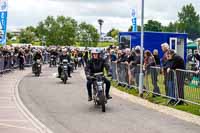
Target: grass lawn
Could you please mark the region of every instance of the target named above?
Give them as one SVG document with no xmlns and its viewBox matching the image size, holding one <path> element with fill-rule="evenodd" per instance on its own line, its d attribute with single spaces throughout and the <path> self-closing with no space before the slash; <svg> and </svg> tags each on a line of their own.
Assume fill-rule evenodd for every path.
<svg viewBox="0 0 200 133">
<path fill-rule="evenodd" d="M 200 86 L 196 85 L 198 86 L 193 85 L 191 80 L 186 82 L 187 79 L 185 77 L 184 92 L 184 96 L 186 100 L 192 101 L 200 104 Z M 163 75 L 159 75 L 158 78 L 158 82 L 157 82 L 160 89 L 161 94 L 166 95 L 164 81 L 164 77 Z M 151 77 L 149 74 L 147 77 L 146 75 L 145 81 L 149 80 L 148 81 L 150 82 L 146 82 L 145 85 L 146 86 L 151 90 L 149 91 L 153 91 L 153 87 L 154 89 L 152 82 Z"/>
<path fill-rule="evenodd" d="M 109 42 L 98 42 L 97 46 L 95 47 L 107 47 L 114 44 L 115 43 Z M 79 42 L 76 42 L 75 46 L 81 46 Z"/>
<path fill-rule="evenodd" d="M 111 45 L 114 45 L 114 43 L 110 42 L 98 42 L 97 48 L 98 47 L 107 47 Z"/>
<path fill-rule="evenodd" d="M 147 93 L 145 93 L 144 96 L 147 100 L 153 103 L 166 106 L 176 109 L 184 111 L 190 113 L 200 116 L 200 106 L 198 105 L 196 105 L 188 103 L 183 105 L 179 105 L 175 106 L 167 104 L 169 100 L 169 99 L 159 96 L 155 97 L 152 97 L 152 94 L 147 95 Z M 112 82 L 112 86 L 120 90 L 121 91 L 122 91 L 135 96 L 138 96 L 139 93 L 138 90 L 134 89 L 127 89 L 126 87 L 118 86 L 117 82 L 113 81 Z M 163 95 L 164 93 L 165 95 L 164 83 L 163 85 L 162 78 L 164 79 L 164 77 L 159 77 L 159 81 L 158 84 Z M 189 92 L 193 93 L 193 90 L 189 89 L 191 90 L 185 89 L 185 94 Z M 186 94 L 185 96 L 188 100 L 190 97 L 189 98 Z M 150 88 L 152 88 L 152 86 L 154 85 L 150 84 Z M 194 94 L 197 95 L 198 95 L 200 90 L 199 89 L 198 94 Z M 187 86 L 186 87 L 187 89 Z"/>
</svg>

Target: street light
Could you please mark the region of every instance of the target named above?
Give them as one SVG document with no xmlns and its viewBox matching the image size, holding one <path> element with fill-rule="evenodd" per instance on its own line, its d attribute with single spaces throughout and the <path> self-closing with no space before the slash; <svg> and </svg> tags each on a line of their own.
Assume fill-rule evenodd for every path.
<svg viewBox="0 0 200 133">
<path fill-rule="evenodd" d="M 140 64 L 140 69 L 139 84 L 139 94 L 142 98 L 143 94 L 143 80 L 144 82 L 143 77 L 144 77 L 143 70 L 143 62 L 144 58 L 143 60 L 143 54 L 144 40 L 144 0 L 141 0 L 141 46 L 140 53 L 141 51 Z"/>
</svg>

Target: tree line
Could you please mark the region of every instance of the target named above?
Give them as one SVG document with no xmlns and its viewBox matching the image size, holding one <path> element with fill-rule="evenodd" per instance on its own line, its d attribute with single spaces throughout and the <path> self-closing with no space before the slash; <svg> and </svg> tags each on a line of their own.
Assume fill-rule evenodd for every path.
<svg viewBox="0 0 200 133">
<path fill-rule="evenodd" d="M 97 29 L 92 25 L 85 22 L 79 23 L 74 19 L 70 17 L 59 16 L 57 17 L 49 16 L 43 21 L 39 22 L 37 26 L 33 27 L 34 26 L 30 26 L 26 28 L 21 30 L 21 32 L 19 36 L 19 42 L 22 43 L 30 43 L 37 42 L 41 45 L 59 45 L 63 46 L 65 45 L 69 46 L 73 45 L 84 46 L 97 46 L 100 36 L 98 33 Z M 168 26 L 163 26 L 161 22 L 154 20 L 148 20 L 148 21 L 144 26 L 144 30 L 146 31 L 165 32 L 171 32 L 188 33 L 188 37 L 193 40 L 194 40 L 199 37 L 200 37 L 200 16 L 196 11 L 193 5 L 189 4 L 182 7 L 182 9 L 178 14 L 178 20 L 174 22 L 170 22 Z M 119 30 L 115 28 L 112 28 L 107 34 L 107 36 L 110 36 L 118 40 L 118 36 Z M 101 29 L 103 22 L 103 20 L 98 20 Z M 142 26 L 138 26 L 138 31 L 140 31 Z M 8 35 L 7 34 L 8 38 L 9 38 L 13 37 L 9 34 Z M 128 31 L 132 31 L 131 25 Z"/>
<path fill-rule="evenodd" d="M 70 46 L 74 45 L 85 46 L 96 46 L 98 42 L 99 39 L 99 35 L 97 29 L 92 25 L 85 22 L 78 24 L 78 22 L 74 19 L 70 17 L 59 16 L 56 18 L 52 16 L 48 16 L 44 21 L 39 22 L 37 26 L 36 27 L 30 26 L 24 29 L 22 29 L 20 35 L 19 34 L 19 39 L 20 43 L 32 43 L 33 41 L 37 41 L 42 43 L 42 45 L 57 45 L 66 46 L 64 45 Z"/>
<path fill-rule="evenodd" d="M 148 21 L 144 26 L 144 30 L 147 31 L 164 32 L 175 32 L 184 33 L 188 33 L 188 37 L 193 40 L 194 40 L 199 37 L 200 37 L 200 16 L 196 11 L 193 5 L 191 4 L 183 6 L 181 11 L 179 12 L 178 13 L 178 20 L 174 22 L 170 22 L 168 26 L 163 26 L 159 21 L 153 20 L 148 20 Z M 142 30 L 141 29 L 141 26 L 138 26 L 138 31 Z M 128 31 L 132 31 L 132 25 L 128 30 Z"/>
</svg>

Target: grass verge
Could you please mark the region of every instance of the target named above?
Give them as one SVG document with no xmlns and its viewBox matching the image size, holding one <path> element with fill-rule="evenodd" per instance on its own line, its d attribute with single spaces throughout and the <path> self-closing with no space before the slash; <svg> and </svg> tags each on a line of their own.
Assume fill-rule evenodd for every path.
<svg viewBox="0 0 200 133">
<path fill-rule="evenodd" d="M 168 103 L 169 99 L 159 96 L 155 97 L 152 96 L 152 94 L 147 95 L 147 93 L 145 93 L 144 96 L 149 102 L 153 102 L 152 103 L 161 105 L 170 107 L 171 108 L 172 108 L 183 111 L 196 115 L 200 116 L 200 107 L 199 105 L 189 104 L 191 103 L 186 103 L 183 105 L 176 105 L 178 106 L 170 105 Z M 118 83 L 114 81 L 112 81 L 112 86 L 119 90 L 127 93 L 131 95 L 138 96 L 139 93 L 138 90 L 134 89 L 129 89 L 125 87 L 121 86 L 118 86 Z"/>
</svg>

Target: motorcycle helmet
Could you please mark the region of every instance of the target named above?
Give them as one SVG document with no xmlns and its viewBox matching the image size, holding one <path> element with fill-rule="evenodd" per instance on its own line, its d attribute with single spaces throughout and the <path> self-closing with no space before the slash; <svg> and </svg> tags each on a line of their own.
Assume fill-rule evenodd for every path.
<svg viewBox="0 0 200 133">
<path fill-rule="evenodd" d="M 90 52 L 93 54 L 100 54 L 102 52 L 98 49 L 94 49 Z"/>
</svg>

